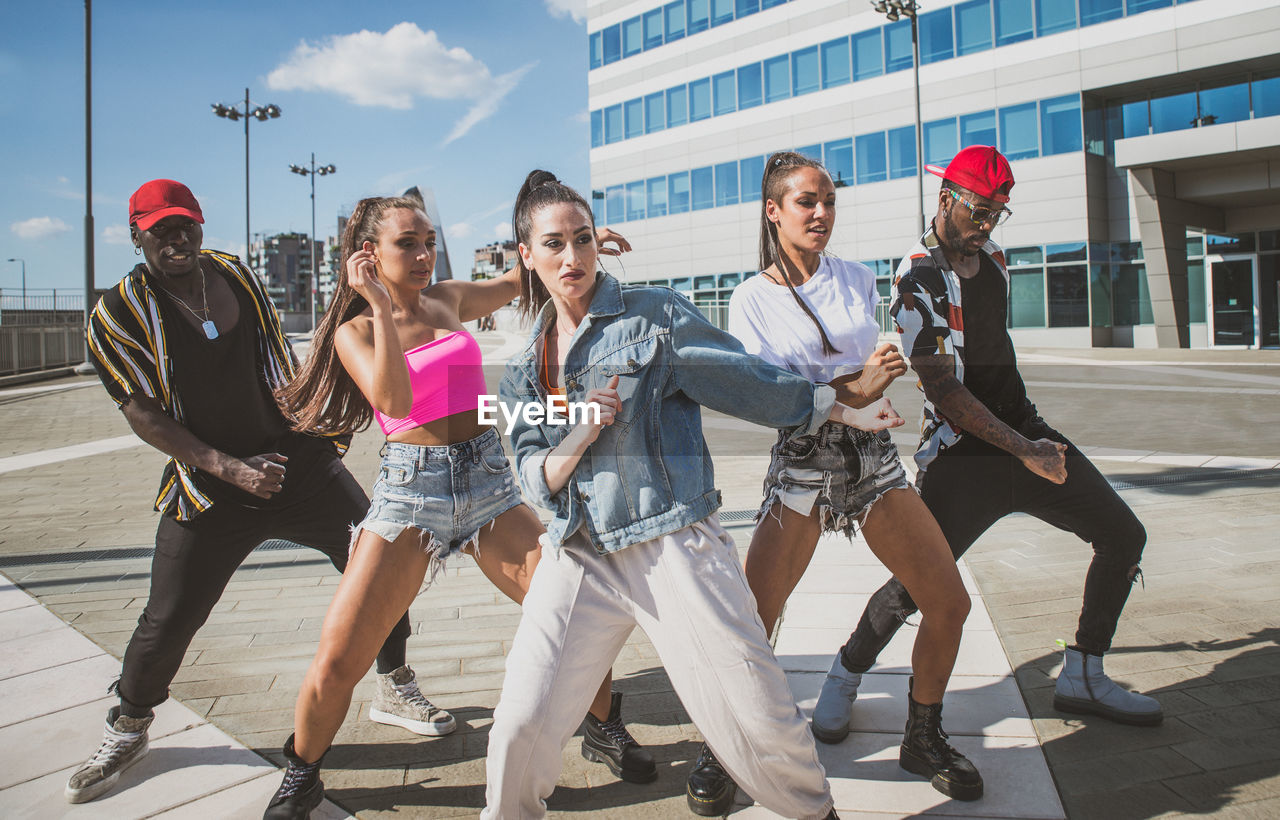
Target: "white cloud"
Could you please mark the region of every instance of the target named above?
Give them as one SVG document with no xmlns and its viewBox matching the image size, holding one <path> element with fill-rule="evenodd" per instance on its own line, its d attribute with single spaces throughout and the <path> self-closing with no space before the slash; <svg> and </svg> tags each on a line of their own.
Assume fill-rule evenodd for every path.
<svg viewBox="0 0 1280 820">
<path fill-rule="evenodd" d="M 70 231 L 71 227 L 59 218 L 44 216 L 13 223 L 10 226 L 11 231 L 21 238 L 31 240 L 45 238 Z"/>
<path fill-rule="evenodd" d="M 478 100 L 455 125 L 441 145 L 446 145 L 463 136 L 477 124 L 495 113 L 503 100 L 516 86 L 520 81 L 537 63 L 533 62 L 497 77 L 489 91 Z"/>
<path fill-rule="evenodd" d="M 105 244 L 116 245 L 127 245 L 131 244 L 131 240 L 129 228 L 124 225 L 110 225 L 103 229 L 101 233 L 101 238 Z"/>
<path fill-rule="evenodd" d="M 502 240 L 509 239 L 511 236 L 511 223 L 508 221 L 504 221 L 496 224 L 493 229 L 493 234 L 497 239 Z"/>
<path fill-rule="evenodd" d="M 511 209 L 513 202 L 509 200 L 504 200 L 487 209 L 470 215 L 458 222 L 450 224 L 446 229 L 446 236 L 451 239 L 463 240 L 476 234 L 476 223 L 490 218 L 497 214 Z M 494 230 L 499 239 L 510 236 L 510 226 L 509 222 L 503 222 Z"/>
<path fill-rule="evenodd" d="M 577 23 L 585 23 L 586 15 L 587 0 L 544 0 L 549 13 L 555 17 L 570 17 Z"/>
<path fill-rule="evenodd" d="M 448 237 L 458 240 L 465 239 L 473 234 L 474 230 L 473 226 L 466 222 L 461 222 L 447 226 L 445 232 Z"/>
</svg>

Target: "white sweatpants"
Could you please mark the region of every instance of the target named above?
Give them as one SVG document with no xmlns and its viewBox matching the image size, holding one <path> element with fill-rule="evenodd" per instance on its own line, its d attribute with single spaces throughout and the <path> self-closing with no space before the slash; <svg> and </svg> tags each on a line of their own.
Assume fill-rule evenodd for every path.
<svg viewBox="0 0 1280 820">
<path fill-rule="evenodd" d="M 824 818 L 834 805 L 808 724 L 800 713 L 768 641 L 731 538 L 713 516 L 681 530 L 601 557 L 583 536 L 574 534 L 559 553 L 545 546 L 523 606 L 523 615 L 507 660 L 503 690 L 489 736 L 485 820 L 542 818 L 561 769 L 561 751 L 587 712 L 601 678 L 611 666 L 634 626 L 641 627 L 654 645 L 678 696 L 724 768 L 749 795 L 773 812 L 792 818 Z"/>
</svg>

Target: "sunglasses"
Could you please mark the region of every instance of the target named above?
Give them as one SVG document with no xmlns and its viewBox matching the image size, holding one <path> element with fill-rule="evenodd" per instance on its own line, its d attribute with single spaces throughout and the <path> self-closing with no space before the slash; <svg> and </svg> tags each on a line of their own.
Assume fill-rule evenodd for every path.
<svg viewBox="0 0 1280 820">
<path fill-rule="evenodd" d="M 948 189 L 948 193 L 958 202 L 968 209 L 973 223 L 979 226 L 990 224 L 994 226 L 1004 224 L 1012 215 L 1012 211 L 1005 207 L 995 210 L 985 207 L 981 207 L 969 202 L 952 189 Z"/>
</svg>

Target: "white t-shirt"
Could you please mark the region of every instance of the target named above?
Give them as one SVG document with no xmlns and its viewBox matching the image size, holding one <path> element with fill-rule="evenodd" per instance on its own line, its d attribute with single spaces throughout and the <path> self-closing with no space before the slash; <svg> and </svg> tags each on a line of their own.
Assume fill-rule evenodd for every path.
<svg viewBox="0 0 1280 820">
<path fill-rule="evenodd" d="M 864 265 L 824 255 L 814 276 L 795 289 L 821 322 L 832 344 L 840 353 L 829 356 L 824 354 L 819 330 L 801 307 L 785 284 L 777 284 L 760 273 L 737 285 L 732 294 L 729 310 L 729 331 L 743 343 L 747 351 L 816 383 L 825 383 L 843 375 L 860 371 L 869 355 L 874 351 L 880 334 L 875 312 L 879 300 L 874 273 Z"/>
</svg>

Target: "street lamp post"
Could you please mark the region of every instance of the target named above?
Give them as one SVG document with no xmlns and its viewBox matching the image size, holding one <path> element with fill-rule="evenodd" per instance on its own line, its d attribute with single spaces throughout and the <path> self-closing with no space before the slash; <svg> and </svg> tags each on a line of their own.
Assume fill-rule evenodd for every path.
<svg viewBox="0 0 1280 820">
<path fill-rule="evenodd" d="M 25 260 L 21 258 L 8 258 L 7 262 L 14 262 L 16 261 L 21 263 L 22 299 L 22 309 L 25 313 L 27 306 L 26 282 L 25 273 Z"/>
<path fill-rule="evenodd" d="M 903 15 L 910 19 L 913 55 L 916 151 L 916 174 L 918 182 L 918 232 L 923 235 L 925 228 L 924 203 L 923 156 L 919 69 L 920 65 L 918 14 L 920 7 L 914 0 L 869 0 L 875 11 L 884 15 L 891 22 L 897 22 Z"/>
<path fill-rule="evenodd" d="M 245 88 L 244 106 L 243 111 L 238 107 L 239 103 L 230 104 L 214 103 L 211 107 L 216 116 L 234 121 L 244 118 L 245 154 L 245 219 L 246 241 L 245 257 L 248 261 L 250 254 L 250 202 L 249 123 L 251 119 L 263 121 L 280 117 L 282 112 L 278 105 L 270 104 L 252 107 L 249 95 L 249 89 Z"/>
<path fill-rule="evenodd" d="M 311 203 L 311 263 L 310 300 L 311 330 L 314 337 L 317 319 L 318 264 L 316 251 L 315 202 L 315 177 L 336 173 L 336 167 L 332 164 L 316 167 L 314 151 L 311 155 L 309 167 L 291 164 L 288 169 L 293 173 L 309 177 L 311 189 L 310 195 Z"/>
</svg>

